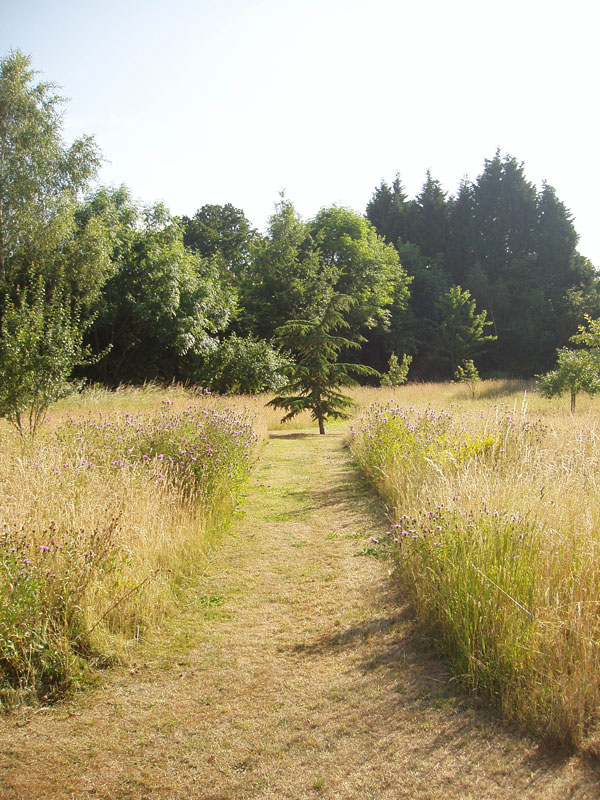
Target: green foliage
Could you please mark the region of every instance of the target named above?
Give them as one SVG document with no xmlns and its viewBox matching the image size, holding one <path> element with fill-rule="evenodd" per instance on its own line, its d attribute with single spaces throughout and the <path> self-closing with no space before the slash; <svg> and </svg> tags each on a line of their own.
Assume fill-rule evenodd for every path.
<svg viewBox="0 0 600 800">
<path fill-rule="evenodd" d="M 570 342 L 581 345 L 586 349 L 573 350 L 568 348 L 562 348 L 557 351 L 557 363 L 555 368 L 544 375 L 538 376 L 538 388 L 543 397 L 550 398 L 562 395 L 569 391 L 571 402 L 571 413 L 575 411 L 576 395 L 583 391 L 591 396 L 600 393 L 600 319 L 594 320 L 587 316 L 585 325 L 580 325 L 576 334 L 571 337 Z"/>
<path fill-rule="evenodd" d="M 5 526 L 0 536 L 0 704 L 8 704 L 15 690 L 28 690 L 48 699 L 54 699 L 65 691 L 81 676 L 85 666 L 85 658 L 93 653 L 85 627 L 83 608 L 90 586 L 116 570 L 118 551 L 116 543 L 117 522 L 113 521 L 92 531 L 58 530 L 53 523 L 43 532 L 18 530 Z"/>
<path fill-rule="evenodd" d="M 597 354 L 582 350 L 575 351 L 568 348 L 562 348 L 557 351 L 557 364 L 555 369 L 539 377 L 538 387 L 540 392 L 544 397 L 549 398 L 562 395 L 569 391 L 571 400 L 571 411 L 575 412 L 576 396 L 583 391 L 590 395 L 594 395 L 600 393 L 600 365 Z"/>
<path fill-rule="evenodd" d="M 381 377 L 381 385 L 392 387 L 402 385 L 406 382 L 409 368 L 413 357 L 407 354 L 403 354 L 401 363 L 399 363 L 398 358 L 395 353 L 392 353 L 388 363 L 388 372 Z"/>
<path fill-rule="evenodd" d="M 335 292 L 350 296 L 356 300 L 347 317 L 352 329 L 364 331 L 389 325 L 393 305 L 397 315 L 405 310 L 408 304 L 410 280 L 401 265 L 395 248 L 383 240 L 369 221 L 347 208 L 335 206 L 321 210 L 309 225 L 310 234 L 318 249 L 322 272 Z"/>
<path fill-rule="evenodd" d="M 403 266 L 412 278 L 410 307 L 415 321 L 411 325 L 419 349 L 415 366 L 420 373 L 435 373 L 435 360 L 428 357 L 437 344 L 434 331 L 425 321 L 435 318 L 435 304 L 453 283 L 471 292 L 479 307 L 486 308 L 498 338 L 497 343 L 488 348 L 480 368 L 509 374 L 531 375 L 534 371 L 550 366 L 556 348 L 565 345 L 582 313 L 598 314 L 599 278 L 591 263 L 576 252 L 577 237 L 571 213 L 558 198 L 554 189 L 544 182 L 540 191 L 525 177 L 524 166 L 513 157 L 497 151 L 493 158 L 486 160 L 481 174 L 473 181 L 463 180 L 455 197 L 446 198 L 439 184 L 428 174 L 420 194 L 413 200 L 408 200 L 398 180 L 392 188 L 383 182 L 367 206 L 367 215 L 379 233 L 396 246 Z"/>
<path fill-rule="evenodd" d="M 239 288 L 240 315 L 239 326 L 245 333 L 251 333 L 263 339 L 271 339 L 275 330 L 289 320 L 307 313 L 328 277 L 322 276 L 318 255 L 308 233 L 306 224 L 302 221 L 289 200 L 282 196 L 270 219 L 267 235 L 254 244 L 252 264 L 240 281 Z"/>
<path fill-rule="evenodd" d="M 438 258 L 446 251 L 448 234 L 448 205 L 446 199 L 446 194 L 437 180 L 433 179 L 429 170 L 427 170 L 426 179 L 420 193 L 413 202 L 408 204 L 408 218 L 409 222 L 407 236 L 410 241 L 418 246 L 423 255 L 429 260 Z"/>
<path fill-rule="evenodd" d="M 600 356 L 600 319 L 592 319 L 589 315 L 585 315 L 585 322 L 579 325 L 576 333 L 569 339 L 572 343 L 584 346 L 591 350 L 597 352 Z"/>
<path fill-rule="evenodd" d="M 268 340 L 277 328 L 289 320 L 303 317 L 318 309 L 323 311 L 331 292 L 350 295 L 356 301 L 348 313 L 348 320 L 354 329 L 365 331 L 386 329 L 393 315 L 401 318 L 407 308 L 409 279 L 401 266 L 394 247 L 385 243 L 368 221 L 351 210 L 339 207 L 325 208 L 309 223 L 303 223 L 290 202 L 283 197 L 271 218 L 268 235 L 255 245 L 253 265 L 240 284 L 241 328 Z"/>
<path fill-rule="evenodd" d="M 486 321 L 487 312 L 485 310 L 476 315 L 476 302 L 468 290 L 464 290 L 459 286 L 453 286 L 440 297 L 437 306 L 440 321 L 433 326 L 433 339 L 432 344 L 435 350 L 440 356 L 449 361 L 454 373 L 457 369 L 460 363 L 487 342 L 494 341 L 497 337 L 491 334 L 486 334 L 485 330 L 493 323 Z"/>
<path fill-rule="evenodd" d="M 481 380 L 477 369 L 472 360 L 473 359 L 466 359 L 457 368 L 454 374 L 454 380 L 458 383 L 464 383 L 469 387 L 472 397 L 475 397 L 475 388 L 477 383 Z"/>
<path fill-rule="evenodd" d="M 281 421 L 288 421 L 304 410 L 311 410 L 312 418 L 319 423 L 319 433 L 324 434 L 324 423 L 327 418 L 342 419 L 347 418 L 347 411 L 353 404 L 352 399 L 339 391 L 339 386 L 355 382 L 350 377 L 351 372 L 364 375 L 378 374 L 371 368 L 361 365 L 338 362 L 337 359 L 342 349 L 358 349 L 361 344 L 333 333 L 350 326 L 342 315 L 354 304 L 351 297 L 332 293 L 324 310 L 311 319 L 289 321 L 278 330 L 278 339 L 288 349 L 296 355 L 296 363 L 287 368 L 288 383 L 281 388 L 281 393 L 267 404 L 288 411 Z"/>
<path fill-rule="evenodd" d="M 2 320 L 0 344 L 0 414 L 16 427 L 20 434 L 27 432 L 33 435 L 45 416 L 49 405 L 74 390 L 69 378 L 74 367 L 91 363 L 90 351 L 82 345 L 84 328 L 77 314 L 70 311 L 68 299 L 58 290 L 48 297 L 43 282 L 39 281 L 33 294 L 27 290 L 20 291 L 17 304 L 8 299 Z"/>
<path fill-rule="evenodd" d="M 375 191 L 367 206 L 366 215 L 380 236 L 393 245 L 397 245 L 399 240 L 408 238 L 408 211 L 407 196 L 398 173 L 390 187 L 384 180 Z"/>
<path fill-rule="evenodd" d="M 223 205 L 203 205 L 192 218 L 182 217 L 181 221 L 184 228 L 184 245 L 205 258 L 218 258 L 223 274 L 228 276 L 233 280 L 238 279 L 246 273 L 250 267 L 253 247 L 258 239 L 258 234 L 250 225 L 243 212 L 230 204 Z"/>
<path fill-rule="evenodd" d="M 55 285 L 61 276 L 69 275 L 85 293 L 83 282 L 77 279 L 78 270 L 84 263 L 88 271 L 96 264 L 101 272 L 105 265 L 103 248 L 94 243 L 98 231 L 76 232 L 75 220 L 76 200 L 96 172 L 100 162 L 98 149 L 90 137 L 81 137 L 68 147 L 63 143 L 61 106 L 65 100 L 55 93 L 56 87 L 50 83 L 35 83 L 35 75 L 29 58 L 17 50 L 0 60 L 0 288 L 5 293 L 24 283 L 32 275 L 42 275 L 48 286 Z"/>
<path fill-rule="evenodd" d="M 112 349 L 99 365 L 93 376 L 109 384 L 150 380 L 190 379 L 196 375 L 204 357 L 216 346 L 216 334 L 228 325 L 234 306 L 233 290 L 221 280 L 218 260 L 208 260 L 188 250 L 183 243 L 183 231 L 161 204 L 140 210 L 123 188 L 111 191 L 104 190 L 92 198 L 85 212 L 91 217 L 97 216 L 107 225 L 110 235 L 114 273 L 103 288 L 102 299 L 97 305 L 97 317 L 92 329 L 92 339 L 98 349 L 111 345 Z"/>
<path fill-rule="evenodd" d="M 223 393 L 254 394 L 266 391 L 278 391 L 285 383 L 284 370 L 290 366 L 291 362 L 269 343 L 252 337 L 243 338 L 233 334 L 221 342 L 206 358 L 199 376 L 203 383 L 211 389 Z"/>
</svg>

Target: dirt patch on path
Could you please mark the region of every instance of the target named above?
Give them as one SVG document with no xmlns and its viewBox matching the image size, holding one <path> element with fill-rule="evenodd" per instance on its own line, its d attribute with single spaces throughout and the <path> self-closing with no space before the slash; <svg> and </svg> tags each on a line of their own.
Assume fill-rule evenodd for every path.
<svg viewBox="0 0 600 800">
<path fill-rule="evenodd" d="M 600 797 L 600 776 L 579 760 L 545 755 L 534 742 L 508 731 L 472 701 L 462 696 L 413 628 L 411 617 L 391 589 L 384 564 L 362 555 L 370 535 L 382 533 L 386 525 L 383 511 L 355 474 L 339 433 L 322 436 L 311 433 L 273 434 L 249 488 L 242 516 L 223 540 L 198 591 L 192 595 L 176 637 L 166 630 L 160 643 L 148 648 L 145 660 L 132 670 L 115 670 L 101 687 L 54 708 L 0 721 L 0 800 L 184 800 L 317 800 L 325 798 L 388 800 L 402 798 L 532 798 L 585 800 Z"/>
</svg>

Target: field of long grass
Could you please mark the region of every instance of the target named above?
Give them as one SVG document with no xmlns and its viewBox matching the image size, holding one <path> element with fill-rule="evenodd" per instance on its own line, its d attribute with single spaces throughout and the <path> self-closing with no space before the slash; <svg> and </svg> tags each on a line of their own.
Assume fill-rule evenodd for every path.
<svg viewBox="0 0 600 800">
<path fill-rule="evenodd" d="M 476 399 L 471 399 L 463 387 L 452 385 L 408 386 L 397 389 L 391 398 L 364 391 L 361 399 L 373 401 L 354 421 L 351 446 L 357 462 L 384 499 L 395 524 L 377 542 L 393 558 L 396 578 L 409 598 L 420 621 L 452 663 L 455 675 L 467 686 L 483 694 L 509 718 L 538 731 L 559 744 L 598 750 L 598 715 L 600 703 L 600 407 L 590 399 L 580 402 L 576 415 L 569 414 L 568 401 L 544 401 L 523 384 L 490 382 L 481 384 Z"/>
<path fill-rule="evenodd" d="M 126 656 L 127 650 L 149 629 L 156 629 L 169 620 L 186 588 L 199 574 L 215 533 L 229 519 L 265 428 L 260 416 L 261 403 L 250 398 L 221 399 L 173 388 L 148 387 L 110 392 L 94 389 L 56 405 L 35 441 L 24 441 L 4 422 L 0 428 L 0 514 L 0 703 L 7 706 L 33 695 L 50 699 L 84 678 L 89 664 Z"/>
</svg>

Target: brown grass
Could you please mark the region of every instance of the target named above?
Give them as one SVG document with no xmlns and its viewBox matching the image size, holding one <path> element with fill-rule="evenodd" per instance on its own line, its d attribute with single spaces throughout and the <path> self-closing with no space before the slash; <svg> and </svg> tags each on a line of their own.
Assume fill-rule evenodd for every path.
<svg viewBox="0 0 600 800">
<path fill-rule="evenodd" d="M 370 535 L 380 533 L 386 523 L 384 512 L 356 476 L 338 431 L 324 436 L 296 432 L 275 434 L 266 448 L 245 502 L 245 513 L 215 553 L 203 580 L 189 590 L 179 624 L 165 629 L 128 670 L 116 670 L 95 690 L 51 709 L 27 712 L 0 722 L 0 799 L 5 800 L 115 800 L 188 800 L 277 800 L 439 798 L 596 798 L 600 793 L 598 776 L 577 759 L 549 757 L 533 742 L 501 727 L 485 710 L 463 696 L 417 632 L 400 598 L 392 593 L 384 565 L 362 555 Z"/>
</svg>

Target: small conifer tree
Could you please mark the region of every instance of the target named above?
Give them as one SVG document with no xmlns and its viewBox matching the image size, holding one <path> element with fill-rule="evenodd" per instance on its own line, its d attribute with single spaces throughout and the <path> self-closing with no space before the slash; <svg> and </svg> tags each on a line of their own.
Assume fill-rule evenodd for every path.
<svg viewBox="0 0 600 800">
<path fill-rule="evenodd" d="M 335 334 L 337 330 L 350 327 L 343 315 L 354 303 L 349 296 L 336 293 L 331 296 L 324 311 L 307 320 L 291 320 L 279 328 L 276 335 L 279 342 L 296 356 L 296 363 L 288 366 L 284 371 L 288 379 L 280 394 L 273 398 L 267 405 L 286 410 L 287 414 L 282 418 L 282 422 L 289 420 L 305 410 L 310 410 L 313 420 L 318 422 L 320 435 L 325 433 L 324 424 L 326 419 L 345 419 L 353 402 L 351 398 L 339 391 L 340 386 L 356 383 L 349 374 L 378 375 L 377 371 L 364 365 L 338 362 L 337 357 L 343 349 L 360 349 L 360 343 Z"/>
</svg>

